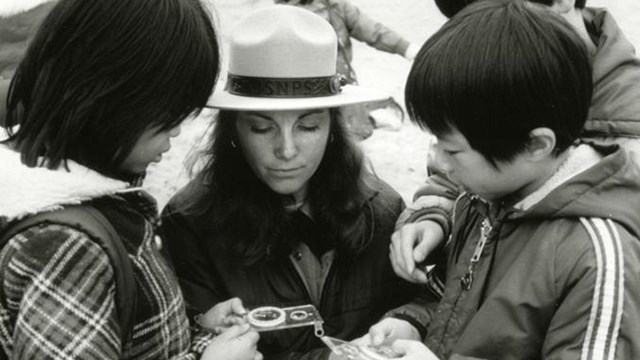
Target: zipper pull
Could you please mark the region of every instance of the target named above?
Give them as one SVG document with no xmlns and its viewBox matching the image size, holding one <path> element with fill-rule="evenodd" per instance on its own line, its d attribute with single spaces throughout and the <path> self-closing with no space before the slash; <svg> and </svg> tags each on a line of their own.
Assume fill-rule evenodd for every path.
<svg viewBox="0 0 640 360">
<path fill-rule="evenodd" d="M 316 337 L 321 338 L 323 337 L 325 333 L 321 321 L 320 323 L 319 321 L 314 323 L 314 333 Z"/>
<path fill-rule="evenodd" d="M 473 269 L 470 267 L 469 271 L 460 278 L 461 286 L 466 291 L 470 290 L 474 279 L 473 274 Z"/>
<path fill-rule="evenodd" d="M 477 244 L 470 262 L 474 263 L 478 262 L 482 253 L 492 227 L 489 223 L 488 219 L 484 219 L 482 223 L 481 228 L 481 235 L 479 240 Z"/>
<path fill-rule="evenodd" d="M 461 286 L 464 290 L 470 290 L 472 286 L 474 279 L 474 268 L 476 264 L 479 260 L 481 256 L 487 240 L 492 229 L 490 224 L 488 218 L 483 220 L 481 227 L 481 235 L 470 261 L 469 265 L 468 272 L 460 278 Z"/>
</svg>

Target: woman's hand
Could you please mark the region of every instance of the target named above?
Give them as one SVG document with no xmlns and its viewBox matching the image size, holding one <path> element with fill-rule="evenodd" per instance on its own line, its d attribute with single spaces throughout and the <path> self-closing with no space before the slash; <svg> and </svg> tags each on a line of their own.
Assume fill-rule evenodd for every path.
<svg viewBox="0 0 640 360">
<path fill-rule="evenodd" d="M 251 328 L 247 323 L 242 325 L 235 325 L 226 329 L 219 335 L 215 337 L 202 354 L 201 360 L 262 360 L 263 357 L 261 353 L 257 351 L 257 343 L 259 339 L 258 333 Z"/>
<path fill-rule="evenodd" d="M 215 333 L 219 333 L 230 326 L 235 325 L 245 324 L 246 320 L 245 316 L 247 312 L 239 298 L 233 298 L 231 299 L 217 304 L 197 319 L 198 324 L 206 329 L 214 331 Z"/>
</svg>

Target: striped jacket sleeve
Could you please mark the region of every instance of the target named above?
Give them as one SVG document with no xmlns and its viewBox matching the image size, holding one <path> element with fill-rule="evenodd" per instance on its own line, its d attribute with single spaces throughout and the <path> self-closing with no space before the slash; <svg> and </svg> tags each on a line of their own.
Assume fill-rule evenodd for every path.
<svg viewBox="0 0 640 360">
<path fill-rule="evenodd" d="M 610 219 L 592 218 L 581 218 L 580 222 L 586 233 L 585 246 L 574 246 L 576 242 L 567 241 L 568 245 L 559 247 L 555 262 L 558 299 L 557 309 L 549 327 L 543 350 L 543 358 L 574 359 L 628 359 L 638 346 L 637 341 L 640 330 L 640 280 L 638 267 L 640 263 L 640 241 Z"/>
<path fill-rule="evenodd" d="M 0 260 L 3 267 L 2 296 L 0 308 L 0 337 L 4 352 L 12 358 L 101 359 L 115 359 L 120 357 L 120 339 L 115 307 L 115 281 L 108 257 L 100 247 L 83 233 L 64 226 L 50 225 L 44 227 L 34 227 L 14 236 L 4 248 L 0 256 Z"/>
</svg>

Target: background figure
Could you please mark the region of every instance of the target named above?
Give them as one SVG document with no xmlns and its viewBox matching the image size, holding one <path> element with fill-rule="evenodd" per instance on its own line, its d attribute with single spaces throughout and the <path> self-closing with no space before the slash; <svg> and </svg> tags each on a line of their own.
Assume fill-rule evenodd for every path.
<svg viewBox="0 0 640 360">
<path fill-rule="evenodd" d="M 404 206 L 399 194 L 363 167 L 363 156 L 339 122 L 334 109 L 339 106 L 383 99 L 387 94 L 357 86 L 340 84 L 335 66 L 337 49 L 335 32 L 326 21 L 311 12 L 290 6 L 272 5 L 254 13 L 240 22 L 230 40 L 227 86 L 213 94 L 210 105 L 221 109 L 204 160 L 204 166 L 192 181 L 174 197 L 163 211 L 162 228 L 190 310 L 194 313 L 203 312 L 213 304 L 231 297 L 238 297 L 250 308 L 267 305 L 279 307 L 314 304 L 322 315 L 327 335 L 348 339 L 359 336 L 388 310 L 413 296 L 419 288 L 396 277 L 391 268 L 388 256 L 389 239 L 395 219 Z M 315 334 L 313 326 L 262 333 L 259 348 L 267 359 L 326 359 L 330 352 Z"/>
<path fill-rule="evenodd" d="M 400 55 L 410 60 L 414 58 L 420 46 L 412 44 L 399 34 L 381 23 L 370 18 L 357 7 L 347 0 L 274 0 L 276 4 L 286 4 L 300 7 L 318 14 L 330 23 L 338 36 L 338 56 L 336 65 L 338 73 L 344 76 L 348 84 L 358 84 L 357 74 L 352 66 L 353 56 L 351 38 L 364 42 L 376 49 L 390 53 Z M 369 114 L 371 110 L 388 106 L 390 111 L 395 110 L 401 121 L 404 115 L 402 108 L 391 99 L 386 101 L 365 105 L 361 104 L 341 107 L 339 114 L 344 125 L 357 139 L 363 139 L 369 137 L 376 126 L 376 119 Z M 383 112 L 377 112 L 382 118 Z"/>
</svg>

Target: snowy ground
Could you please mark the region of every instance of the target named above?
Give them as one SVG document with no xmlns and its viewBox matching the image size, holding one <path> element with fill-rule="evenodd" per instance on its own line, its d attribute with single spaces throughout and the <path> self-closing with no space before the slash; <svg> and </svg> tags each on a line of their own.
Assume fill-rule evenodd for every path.
<svg viewBox="0 0 640 360">
<path fill-rule="evenodd" d="M 361 144 L 377 174 L 398 190 L 407 201 L 426 176 L 426 166 L 427 136 L 407 121 L 396 131 L 379 129 Z M 446 21 L 438 11 L 433 0 L 351 0 L 364 12 L 395 30 L 414 43 L 421 44 Z M 163 206 L 177 189 L 188 181 L 189 177 L 184 165 L 203 144 L 203 137 L 210 122 L 212 113 L 206 113 L 184 125 L 180 136 L 174 139 L 172 150 L 167 153 L 163 162 L 151 168 L 146 184 L 152 194 L 158 199 L 159 205 Z M 354 67 L 358 73 L 361 84 L 386 90 L 401 103 L 403 102 L 403 85 L 411 63 L 403 58 L 374 50 L 361 43 L 356 42 L 354 46 Z M 609 8 L 623 30 L 636 46 L 640 46 L 640 0 L 587 0 L 590 6 Z M 218 29 L 224 40 L 236 21 L 253 10 L 270 4 L 272 0 L 210 0 L 217 15 Z"/>
</svg>

